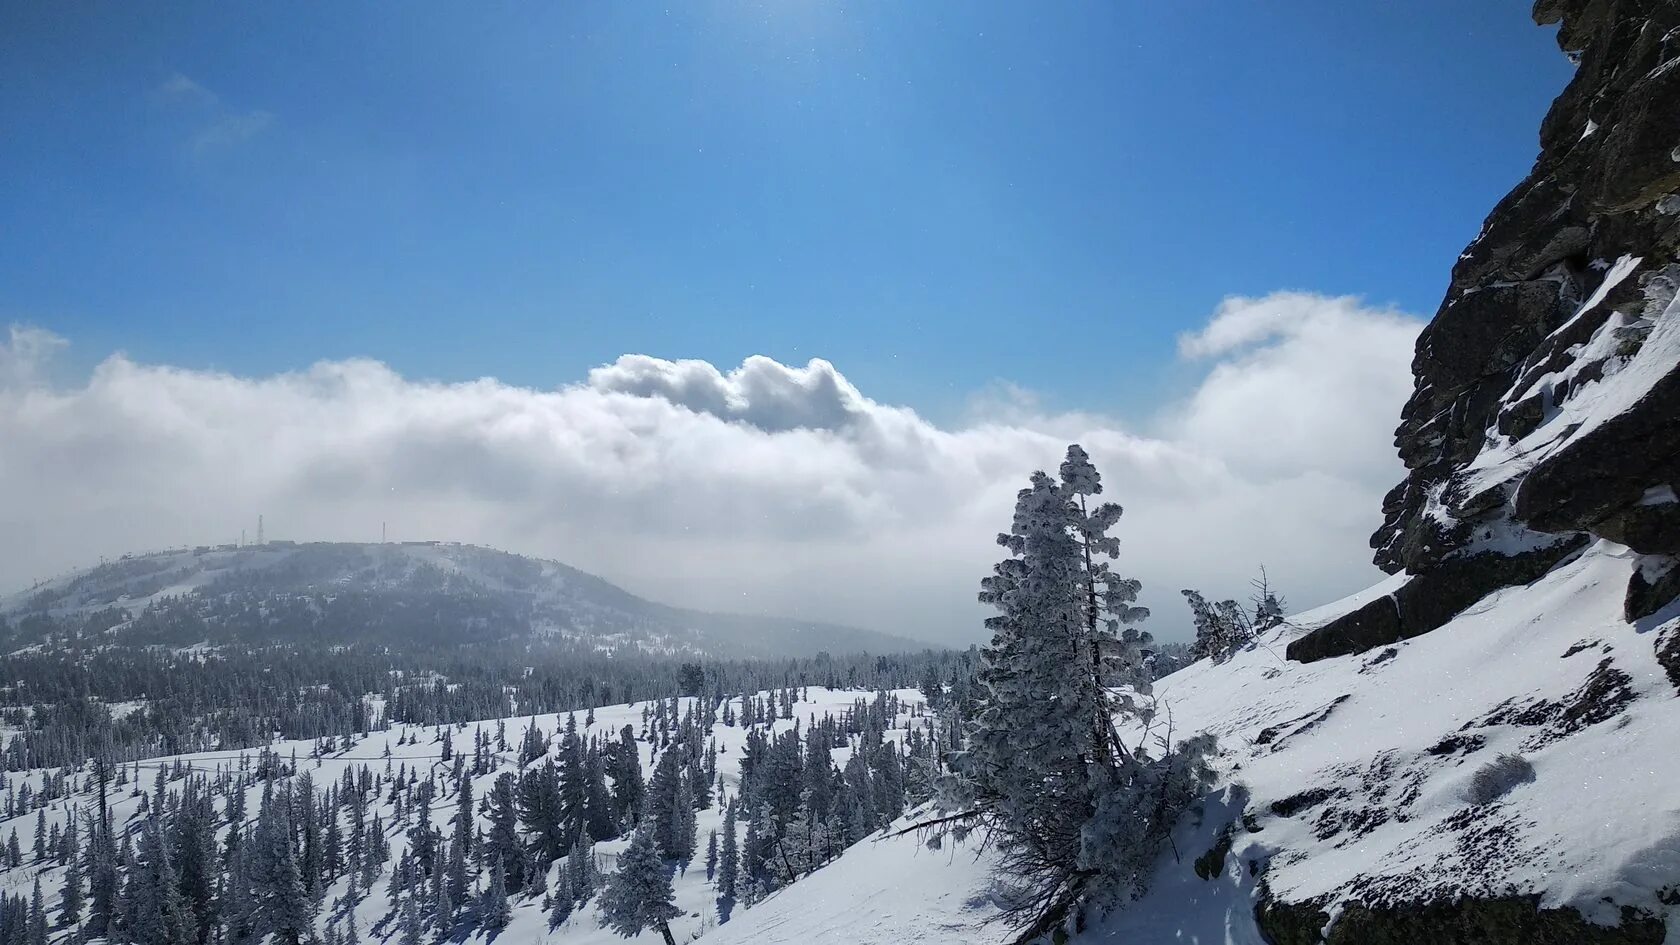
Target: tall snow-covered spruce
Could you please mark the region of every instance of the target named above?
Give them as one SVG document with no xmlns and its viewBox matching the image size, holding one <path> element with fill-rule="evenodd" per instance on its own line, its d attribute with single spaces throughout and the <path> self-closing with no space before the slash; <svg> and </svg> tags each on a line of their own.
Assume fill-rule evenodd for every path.
<svg viewBox="0 0 1680 945">
<path fill-rule="evenodd" d="M 601 898 L 602 918 L 613 930 L 626 937 L 634 937 L 650 927 L 659 930 L 667 945 L 676 945 L 668 922 L 682 913 L 674 904 L 669 867 L 660 857 L 651 825 L 644 823 L 635 833 L 628 849 L 620 856 L 618 870 L 609 878 Z"/>
<path fill-rule="evenodd" d="M 943 782 L 942 804 L 954 813 L 933 823 L 963 831 L 982 825 L 992 828 L 1000 846 L 999 871 L 1010 903 L 1004 915 L 1025 942 L 1064 926 L 1083 927 L 1087 911 L 1106 909 L 1146 883 L 1148 867 L 1178 815 L 1197 797 L 1211 776 L 1204 760 L 1213 745 L 1206 737 L 1175 745 L 1149 733 L 1153 707 L 1142 657 L 1151 637 L 1130 626 L 1148 616 L 1135 604 L 1140 584 L 1112 573 L 1110 562 L 1119 552 L 1119 539 L 1108 534 L 1123 514 L 1119 504 L 1091 502 L 1103 491 L 1100 477 L 1083 448 L 1072 445 L 1056 478 L 1038 471 L 1018 496 L 1010 531 L 997 537 L 1009 553 L 982 582 L 980 600 L 1000 611 L 985 622 L 993 634 L 978 676 L 980 693 L 966 748 L 952 758 L 953 774 Z M 1139 745 L 1123 742 L 1114 723 L 1120 715 L 1146 732 Z"/>
</svg>

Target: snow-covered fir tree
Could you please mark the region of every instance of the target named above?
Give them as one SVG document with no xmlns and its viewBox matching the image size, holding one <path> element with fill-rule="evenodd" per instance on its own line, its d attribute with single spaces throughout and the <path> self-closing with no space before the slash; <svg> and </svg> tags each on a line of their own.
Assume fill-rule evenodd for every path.
<svg viewBox="0 0 1680 945">
<path fill-rule="evenodd" d="M 978 678 L 979 700 L 966 747 L 954 760 L 956 775 L 945 780 L 945 805 L 956 810 L 948 822 L 965 828 L 980 819 L 996 829 L 1000 850 L 1000 870 L 1013 888 L 1011 915 L 1028 940 L 1064 924 L 1082 925 L 1087 907 L 1105 907 L 1133 888 L 1140 875 L 1133 867 L 1140 850 L 1152 852 L 1205 777 L 1205 743 L 1166 747 L 1161 759 L 1120 741 L 1113 721 L 1117 712 L 1148 721 L 1148 681 L 1141 654 L 1149 638 L 1127 626 L 1148 616 L 1135 605 L 1139 582 L 1117 576 L 1109 567 L 1120 546 L 1109 532 L 1123 515 L 1119 504 L 1092 502 L 1102 491 L 1101 479 L 1084 450 L 1074 444 L 1055 477 L 1038 471 L 1018 496 L 1010 530 L 996 539 L 1009 553 L 982 582 L 980 600 L 999 611 L 985 622 L 992 634 Z M 1134 813 L 1144 809 L 1160 812 L 1146 821 Z"/>
<path fill-rule="evenodd" d="M 1226 659 L 1240 649 L 1284 621 L 1285 603 L 1272 588 L 1263 567 L 1259 576 L 1250 582 L 1253 590 L 1247 610 L 1233 598 L 1211 603 L 1197 590 L 1187 589 L 1181 591 L 1192 613 L 1196 633 L 1188 654 L 1192 660 L 1211 658 L 1217 662 Z"/>
<path fill-rule="evenodd" d="M 601 896 L 602 918 L 612 929 L 625 937 L 632 937 L 649 928 L 659 930 L 667 945 L 676 945 L 668 922 L 682 913 L 674 904 L 669 870 L 659 854 L 651 826 L 646 823 L 635 832 L 629 847 L 619 858 L 618 869 L 609 877 Z"/>
<path fill-rule="evenodd" d="M 726 813 L 720 841 L 721 846 L 716 877 L 718 896 L 721 904 L 720 909 L 727 918 L 728 908 L 736 898 L 739 861 L 739 852 L 734 808 L 732 804 Z"/>
</svg>

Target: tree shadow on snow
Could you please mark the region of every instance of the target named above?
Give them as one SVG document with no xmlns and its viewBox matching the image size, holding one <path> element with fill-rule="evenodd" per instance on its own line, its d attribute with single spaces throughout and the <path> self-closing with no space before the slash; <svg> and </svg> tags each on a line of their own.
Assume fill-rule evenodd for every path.
<svg viewBox="0 0 1680 945">
<path fill-rule="evenodd" d="M 1272 850 L 1258 842 L 1259 834 L 1249 832 L 1242 817 L 1249 800 L 1247 789 L 1241 785 L 1228 785 L 1204 799 L 1199 818 L 1194 812 L 1173 832 L 1173 845 L 1160 856 L 1152 882 L 1141 898 L 1124 905 L 1094 924 L 1081 939 L 1090 942 L 1170 942 L 1176 945 L 1266 945 L 1254 918 L 1261 872 Z M 1229 836 L 1229 845 L 1221 857 L 1222 837 Z"/>
</svg>

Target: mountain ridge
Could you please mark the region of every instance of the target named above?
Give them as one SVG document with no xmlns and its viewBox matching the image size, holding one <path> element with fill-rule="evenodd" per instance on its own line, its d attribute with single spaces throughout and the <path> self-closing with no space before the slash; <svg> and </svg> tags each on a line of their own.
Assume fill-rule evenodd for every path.
<svg viewBox="0 0 1680 945">
<path fill-rule="evenodd" d="M 127 632 L 126 641 L 185 646 L 206 642 L 266 643 L 263 627 L 327 641 L 360 629 L 368 642 L 395 646 L 500 641 L 538 643 L 551 638 L 586 642 L 606 651 L 630 647 L 647 652 L 704 656 L 807 655 L 823 650 L 843 652 L 900 652 L 932 648 L 933 644 L 863 628 L 785 617 L 711 612 L 653 601 L 562 562 L 451 541 L 409 542 L 275 542 L 244 546 L 211 546 L 129 555 L 0 596 L 0 616 L 19 626 L 92 624 L 99 635 Z M 209 632 L 207 639 L 186 640 L 188 630 Z M 475 632 L 471 641 L 455 636 L 462 628 Z"/>
</svg>

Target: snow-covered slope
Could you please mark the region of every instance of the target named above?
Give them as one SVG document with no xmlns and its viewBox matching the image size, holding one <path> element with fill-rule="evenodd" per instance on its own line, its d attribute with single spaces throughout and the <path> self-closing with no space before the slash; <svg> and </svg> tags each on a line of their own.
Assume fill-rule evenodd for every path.
<svg viewBox="0 0 1680 945">
<path fill-rule="evenodd" d="M 1246 792 L 1251 824 L 1235 831 L 1232 870 L 1254 859 L 1275 897 L 1285 902 L 1321 900 L 1331 909 L 1351 898 L 1375 904 L 1515 893 L 1540 895 L 1542 907 L 1570 906 L 1601 922 L 1616 922 L 1624 905 L 1660 913 L 1659 893 L 1680 880 L 1680 754 L 1673 750 L 1680 723 L 1680 692 L 1655 657 L 1654 639 L 1680 622 L 1675 608 L 1633 626 L 1621 619 L 1621 599 L 1635 555 L 1604 542 L 1534 584 L 1494 594 L 1433 633 L 1378 651 L 1305 665 L 1281 659 L 1278 649 L 1291 630 L 1220 665 L 1203 662 L 1165 680 L 1157 691 L 1179 725 L 1220 736 L 1231 792 Z M 1487 805 L 1469 800 L 1472 775 L 1504 752 L 1522 757 L 1533 765 L 1533 777 Z"/>
<path fill-rule="evenodd" d="M 1256 908 L 1263 902 L 1314 905 L 1333 919 L 1349 901 L 1377 908 L 1467 897 L 1538 896 L 1540 908 L 1573 907 L 1597 923 L 1618 923 L 1623 905 L 1680 922 L 1680 750 L 1680 688 L 1654 655 L 1657 639 L 1680 632 L 1680 605 L 1633 625 L 1621 618 L 1621 596 L 1637 555 L 1603 541 L 1531 586 L 1502 590 L 1432 633 L 1380 650 L 1305 664 L 1283 658 L 1288 640 L 1370 597 L 1367 593 L 1301 617 L 1222 663 L 1202 661 L 1157 683 L 1156 695 L 1178 733 L 1211 732 L 1219 737 L 1221 783 L 1195 822 L 1182 825 L 1146 897 L 1115 913 L 1078 940 L 1096 942 L 1261 943 Z M 1005 942 L 1005 930 L 991 925 L 985 856 L 968 849 L 928 851 L 909 836 L 857 847 L 813 878 L 785 890 L 707 942 Z M 1487 804 L 1468 797 L 1474 774 L 1504 753 L 1530 762 L 1534 777 Z M 1200 879 L 1192 865 L 1229 830 L 1230 848 L 1214 879 Z M 841 915 L 857 916 L 858 927 L 844 934 L 828 932 Z"/>
<path fill-rule="evenodd" d="M 832 864 L 772 896 L 701 939 L 708 945 L 772 945 L 779 943 L 831 943 L 850 945 L 896 945 L 913 942 L 929 945 L 957 945 L 994 940 L 998 932 L 987 923 L 999 913 L 988 891 L 991 859 L 975 840 L 928 849 L 915 833 L 894 836 L 888 833 L 855 845 Z"/>
<path fill-rule="evenodd" d="M 288 643 L 300 624 L 309 624 L 308 633 L 338 642 L 364 641 L 399 646 L 418 642 L 456 644 L 464 628 L 478 641 L 559 641 L 601 649 L 720 656 L 808 655 L 824 648 L 833 652 L 895 652 L 923 648 L 910 640 L 858 628 L 780 618 L 707 613 L 649 602 L 594 576 L 562 564 L 455 542 L 360 543 L 271 543 L 241 548 L 222 546 L 130 556 L 0 597 L 0 616 L 18 623 L 35 614 L 70 623 L 96 615 L 113 624 L 108 640 L 183 647 L 205 642 Z M 144 625 L 144 640 L 133 634 L 134 620 L 155 604 L 161 617 Z M 190 597 L 188 606 L 164 613 L 162 607 Z M 218 638 L 206 641 L 196 635 L 206 628 Z M 42 640 L 20 639 L 13 648 Z"/>
</svg>

